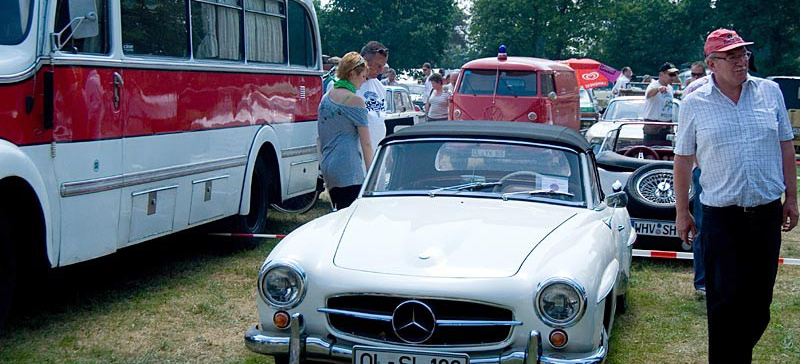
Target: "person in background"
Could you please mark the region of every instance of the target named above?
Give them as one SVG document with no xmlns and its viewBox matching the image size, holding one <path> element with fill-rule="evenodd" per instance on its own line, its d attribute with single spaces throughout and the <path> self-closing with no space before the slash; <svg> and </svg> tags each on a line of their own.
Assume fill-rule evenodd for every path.
<svg viewBox="0 0 800 364">
<path fill-rule="evenodd" d="M 673 95 L 674 91 L 671 84 L 677 76 L 678 69 L 672 63 L 666 62 L 659 69 L 659 76 L 657 81 L 650 83 L 645 91 L 645 102 L 643 116 L 644 121 L 649 122 L 672 122 Z M 644 140 L 646 145 L 659 145 L 667 142 L 667 134 L 670 128 L 653 125 L 645 125 L 643 129 L 644 133 Z"/>
<path fill-rule="evenodd" d="M 432 93 L 425 106 L 428 121 L 440 121 L 448 119 L 449 109 L 449 99 L 450 93 L 443 90 L 443 77 L 437 73 L 430 76 L 430 80 L 432 85 Z"/>
<path fill-rule="evenodd" d="M 383 85 L 388 86 L 399 86 L 399 84 L 396 80 L 396 72 L 394 69 L 390 68 L 387 72 L 385 77 L 381 82 Z"/>
<path fill-rule="evenodd" d="M 341 60 L 337 69 L 337 77 L 332 90 L 323 96 L 318 109 L 319 120 L 318 125 L 319 142 L 322 156 L 320 166 L 334 209 L 346 208 L 356 199 L 364 179 L 364 170 L 372 163 L 373 153 L 367 119 L 367 110 L 364 99 L 356 94 L 357 88 L 366 81 L 368 72 L 367 61 L 356 52 L 349 52 Z"/>
<path fill-rule="evenodd" d="M 648 75 L 644 75 L 642 78 L 642 83 L 648 84 L 653 82 L 653 80 L 652 76 Z"/>
<path fill-rule="evenodd" d="M 376 77 L 381 74 L 384 66 L 388 62 L 389 50 L 384 45 L 376 41 L 369 41 L 361 50 L 360 54 L 365 58 L 368 63 L 368 74 L 366 82 L 362 84 L 357 93 L 365 99 L 368 115 L 369 127 L 371 138 L 371 143 L 374 153 L 379 143 L 386 135 L 386 128 L 385 123 L 386 113 L 385 102 L 386 92 L 384 87 Z"/>
<path fill-rule="evenodd" d="M 704 48 L 706 63 L 712 72 L 710 80 L 685 98 L 680 108 L 677 142 L 675 147 L 674 176 L 676 204 L 676 223 L 679 236 L 684 240 L 696 232 L 695 221 L 689 209 L 689 189 L 691 168 L 695 157 L 703 169 L 700 180 L 703 191 L 699 197 L 703 206 L 703 225 L 699 243 L 703 245 L 706 280 L 706 300 L 708 327 L 709 364 L 751 363 L 753 350 L 768 326 L 781 242 L 781 231 L 789 232 L 797 225 L 798 215 L 796 169 L 792 130 L 780 88 L 775 82 L 748 75 L 749 46 L 734 30 L 718 29 L 708 35 Z"/>
<path fill-rule="evenodd" d="M 684 88 L 688 87 L 691 83 L 705 76 L 706 76 L 706 71 L 705 64 L 701 61 L 697 61 L 692 64 L 690 70 L 690 76 L 685 83 Z"/>
<path fill-rule="evenodd" d="M 422 100 L 423 104 L 426 104 L 431 93 L 432 89 L 431 82 L 430 84 L 429 78 L 432 74 L 431 67 L 431 63 L 425 62 L 422 67 L 422 69 L 424 76 L 424 89 L 422 95 Z"/>
<path fill-rule="evenodd" d="M 628 84 L 630 83 L 632 75 L 633 75 L 631 68 L 626 66 L 627 67 L 623 67 L 621 71 L 622 73 L 617 79 L 612 89 L 612 96 L 618 96 L 620 90 L 628 88 Z"/>
<path fill-rule="evenodd" d="M 444 92 L 452 93 L 451 76 L 451 74 L 449 73 L 445 75 L 443 81 L 443 88 Z"/>
</svg>

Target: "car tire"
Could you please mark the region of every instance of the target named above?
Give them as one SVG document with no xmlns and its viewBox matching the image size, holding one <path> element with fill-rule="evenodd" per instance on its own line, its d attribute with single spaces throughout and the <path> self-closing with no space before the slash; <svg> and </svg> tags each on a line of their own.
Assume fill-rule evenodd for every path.
<svg viewBox="0 0 800 364">
<path fill-rule="evenodd" d="M 16 273 L 17 271 L 16 266 L 15 251 L 11 232 L 8 227 L 8 222 L 2 212 L 0 212 L 0 327 L 3 327 L 4 323 L 10 312 L 15 289 Z"/>
<path fill-rule="evenodd" d="M 616 296 L 616 306 L 615 313 L 619 315 L 623 314 L 627 312 L 628 305 L 627 301 L 627 293 L 618 296 Z"/>
<path fill-rule="evenodd" d="M 626 183 L 625 190 L 629 197 L 628 211 L 632 217 L 652 219 L 675 220 L 675 204 L 674 187 L 673 164 L 665 162 L 656 162 L 639 168 L 632 173 Z M 694 189 L 690 186 L 689 196 L 691 205 L 694 199 Z"/>
<path fill-rule="evenodd" d="M 273 183 L 269 168 L 263 162 L 258 160 L 254 168 L 251 184 L 250 203 L 250 212 L 246 215 L 235 215 L 229 218 L 228 222 L 228 226 L 234 233 L 249 234 L 263 234 L 266 230 L 269 206 L 269 201 Z M 264 239 L 259 238 L 240 238 L 243 246 L 248 247 L 254 247 Z"/>
</svg>

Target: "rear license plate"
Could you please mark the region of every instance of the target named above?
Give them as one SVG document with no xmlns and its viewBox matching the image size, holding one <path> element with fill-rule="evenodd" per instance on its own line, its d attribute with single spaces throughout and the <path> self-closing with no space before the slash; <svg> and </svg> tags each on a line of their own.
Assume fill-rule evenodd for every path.
<svg viewBox="0 0 800 364">
<path fill-rule="evenodd" d="M 441 352 L 409 350 L 405 349 L 393 349 L 373 347 L 357 346 L 353 346 L 353 364 L 469 364 L 469 356 L 466 354 Z"/>
<path fill-rule="evenodd" d="M 652 236 L 673 237 L 677 238 L 678 236 L 675 222 L 670 221 L 656 220 L 631 219 L 638 235 Z"/>
</svg>

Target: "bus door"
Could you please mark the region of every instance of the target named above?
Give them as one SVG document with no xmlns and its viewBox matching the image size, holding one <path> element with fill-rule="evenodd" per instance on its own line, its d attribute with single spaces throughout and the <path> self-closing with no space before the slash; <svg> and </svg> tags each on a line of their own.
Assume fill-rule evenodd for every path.
<svg viewBox="0 0 800 364">
<path fill-rule="evenodd" d="M 122 104 L 118 98 L 121 85 L 121 71 L 110 55 L 109 7 L 108 0 L 95 0 L 99 29 L 95 36 L 69 40 L 58 50 L 54 50 L 52 64 L 45 67 L 45 84 L 51 84 L 53 105 L 52 123 L 54 143 L 51 152 L 60 201 L 60 252 L 59 265 L 66 265 L 115 252 L 120 210 L 120 193 L 119 186 L 123 181 L 121 167 L 122 155 L 121 144 L 122 128 L 120 115 Z M 74 0 L 57 0 L 55 10 L 54 33 L 68 27 L 71 19 L 69 2 Z"/>
</svg>

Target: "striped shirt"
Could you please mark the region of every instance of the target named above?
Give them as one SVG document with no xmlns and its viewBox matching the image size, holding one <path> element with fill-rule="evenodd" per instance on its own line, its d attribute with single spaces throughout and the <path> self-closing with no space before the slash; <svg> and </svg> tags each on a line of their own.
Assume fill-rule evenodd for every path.
<svg viewBox="0 0 800 364">
<path fill-rule="evenodd" d="M 718 207 L 733 206 L 751 207 L 765 204 L 780 198 L 785 189 L 782 166 L 782 156 L 780 143 L 794 138 L 781 91 L 775 82 L 747 75 L 739 101 L 736 105 L 718 89 L 713 78 L 683 100 L 679 113 L 679 123 L 675 154 L 687 156 L 695 155 L 703 170 L 699 181 L 703 190 L 699 200 L 705 205 Z"/>
</svg>

